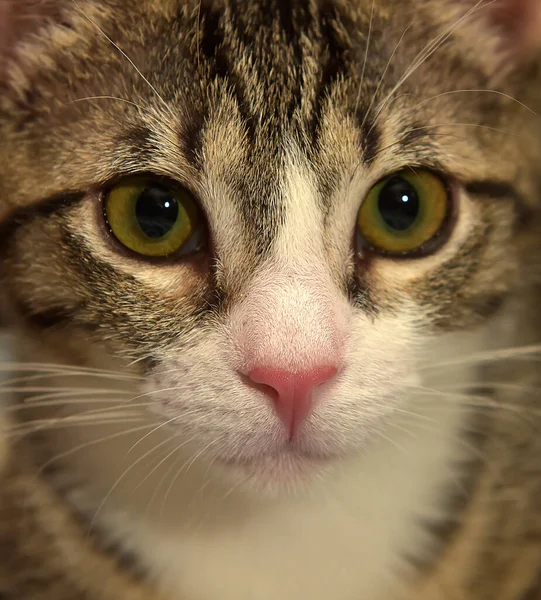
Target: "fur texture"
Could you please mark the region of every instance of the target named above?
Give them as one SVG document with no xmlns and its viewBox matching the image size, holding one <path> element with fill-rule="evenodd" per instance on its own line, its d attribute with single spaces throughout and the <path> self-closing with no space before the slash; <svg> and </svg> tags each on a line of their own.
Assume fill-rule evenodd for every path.
<svg viewBox="0 0 541 600">
<path fill-rule="evenodd" d="M 305 1 L 80 0 L 8 1 L 1 4 L 0 193 L 0 316 L 12 334 L 15 357 L 4 392 L 0 510 L 0 596 L 13 600 L 103 600 L 120 597 L 201 600 L 398 600 L 526 600 L 541 597 L 541 483 L 537 357 L 539 350 L 539 189 L 541 82 L 538 1 L 455 2 L 403 0 Z M 205 216 L 205 249 L 180 259 L 146 260 L 127 251 L 110 235 L 103 214 L 103 194 L 120 176 L 147 172 L 179 182 L 193 193 Z M 406 168 L 432 170 L 444 176 L 452 197 L 450 218 L 436 245 L 424 256 L 391 259 L 357 244 L 356 221 L 361 202 L 379 179 Z M 315 390 L 313 409 L 295 438 L 291 440 L 261 389 L 245 381 L 254 364 L 296 372 L 335 363 L 340 374 Z"/>
</svg>

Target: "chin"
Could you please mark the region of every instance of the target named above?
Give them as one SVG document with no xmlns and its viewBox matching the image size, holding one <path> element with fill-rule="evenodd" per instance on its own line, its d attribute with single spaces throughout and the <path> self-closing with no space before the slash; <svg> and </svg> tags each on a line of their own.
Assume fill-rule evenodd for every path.
<svg viewBox="0 0 541 600">
<path fill-rule="evenodd" d="M 226 478 L 235 480 L 236 486 L 273 494 L 284 492 L 295 492 L 308 488 L 311 483 L 322 478 L 335 468 L 339 460 L 337 456 L 328 456 L 312 455 L 288 449 L 270 454 L 254 456 L 253 458 L 232 458 L 217 459 L 215 464 Z"/>
</svg>

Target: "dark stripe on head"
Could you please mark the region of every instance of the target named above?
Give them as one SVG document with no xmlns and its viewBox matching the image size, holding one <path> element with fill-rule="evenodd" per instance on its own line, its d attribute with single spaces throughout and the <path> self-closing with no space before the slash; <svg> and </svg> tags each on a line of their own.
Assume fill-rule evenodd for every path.
<svg viewBox="0 0 541 600">
<path fill-rule="evenodd" d="M 312 119 L 308 127 L 309 133 L 313 143 L 317 138 L 322 114 L 324 109 L 324 105 L 335 83 L 339 77 L 346 69 L 350 51 L 338 34 L 337 27 L 339 17 L 337 5 L 325 4 L 320 9 L 319 17 L 320 25 L 320 35 L 325 45 L 320 58 L 321 64 L 321 75 L 315 94 L 315 102 Z"/>
<path fill-rule="evenodd" d="M 296 109 L 300 104 L 303 92 L 302 87 L 302 77 L 300 72 L 304 62 L 304 54 L 301 39 L 301 32 L 309 32 L 312 19 L 308 5 L 302 2 L 294 2 L 291 0 L 275 0 L 281 28 L 285 38 L 292 50 L 294 58 L 293 63 L 290 68 L 295 69 L 296 73 L 291 101 L 286 114 L 286 120 L 290 122 Z M 275 2 L 271 1 L 271 11 Z"/>
<path fill-rule="evenodd" d="M 148 161 L 149 158 L 155 150 L 154 146 L 150 141 L 152 135 L 150 129 L 144 125 L 137 125 L 130 128 L 121 135 L 118 138 L 116 145 L 122 148 L 133 157 L 133 160 Z"/>
<path fill-rule="evenodd" d="M 286 41 L 293 49 L 297 65 L 301 65 L 303 61 L 303 53 L 301 45 L 301 31 L 309 31 L 313 20 L 309 7 L 309 3 L 294 1 L 296 0 L 271 0 L 268 12 L 271 15 L 277 12 L 279 17 L 280 26 Z"/>
<path fill-rule="evenodd" d="M 377 122 L 374 122 L 367 118 L 361 126 L 361 143 L 363 155 L 363 160 L 366 164 L 372 162 L 378 153 L 381 143 L 381 136 Z"/>
<path fill-rule="evenodd" d="M 378 315 L 378 309 L 372 298 L 370 288 L 366 281 L 364 274 L 370 269 L 371 257 L 368 255 L 359 255 L 355 256 L 354 263 L 347 271 L 343 284 L 343 289 L 347 296 L 349 302 L 356 308 L 360 309 L 368 315 L 374 317 Z"/>
<path fill-rule="evenodd" d="M 399 140 L 398 145 L 401 150 L 405 151 L 413 147 L 414 149 L 422 141 L 425 148 L 427 143 L 430 143 L 433 138 L 433 129 L 425 127 L 418 123 L 414 123 L 398 134 Z"/>
<path fill-rule="evenodd" d="M 188 119 L 183 120 L 179 134 L 179 140 L 185 156 L 191 163 L 196 168 L 201 166 L 200 161 L 203 147 L 203 131 L 205 119 L 205 115 L 200 111 L 194 109 L 190 111 L 190 115 Z"/>
<path fill-rule="evenodd" d="M 255 137 L 255 132 L 253 128 L 253 117 L 249 103 L 246 99 L 245 82 L 237 76 L 235 67 L 230 61 L 230 55 L 235 56 L 235 52 L 230 52 L 226 45 L 225 18 L 223 12 L 214 10 L 212 6 L 202 2 L 199 9 L 200 32 L 199 47 L 199 52 L 209 62 L 211 73 L 211 78 L 223 81 L 225 88 L 234 97 L 248 135 L 252 141 Z M 235 35 L 242 39 L 242 29 L 236 29 Z"/>
</svg>

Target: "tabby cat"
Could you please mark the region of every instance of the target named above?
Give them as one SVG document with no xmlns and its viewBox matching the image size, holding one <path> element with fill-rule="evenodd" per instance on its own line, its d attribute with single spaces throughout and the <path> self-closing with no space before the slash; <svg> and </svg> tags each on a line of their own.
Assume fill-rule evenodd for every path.
<svg viewBox="0 0 541 600">
<path fill-rule="evenodd" d="M 0 6 L 0 314 L 13 357 L 1 363 L 0 598 L 4 600 L 530 600 L 541 598 L 541 312 L 541 123 L 541 4 L 540 0 L 2 0 Z"/>
</svg>

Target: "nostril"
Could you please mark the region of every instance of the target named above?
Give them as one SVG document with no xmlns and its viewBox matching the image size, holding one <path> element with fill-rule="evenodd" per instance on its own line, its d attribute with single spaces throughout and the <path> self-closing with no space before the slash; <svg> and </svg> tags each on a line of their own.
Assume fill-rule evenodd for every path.
<svg viewBox="0 0 541 600">
<path fill-rule="evenodd" d="M 278 402 L 278 392 L 275 388 L 270 385 L 263 383 L 258 382 L 254 380 L 248 375 L 244 375 L 243 373 L 239 373 L 242 381 L 248 386 L 265 394 L 270 397 L 273 402 Z"/>
<path fill-rule="evenodd" d="M 337 373 L 337 367 L 330 365 L 323 365 L 307 371 L 295 372 L 279 369 L 264 367 L 258 367 L 249 371 L 247 376 L 248 384 L 262 391 L 271 399 L 277 414 L 285 425 L 292 436 L 295 430 L 311 411 L 312 405 L 312 393 L 316 387 L 332 379 Z"/>
</svg>

